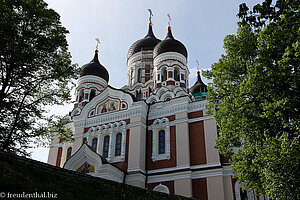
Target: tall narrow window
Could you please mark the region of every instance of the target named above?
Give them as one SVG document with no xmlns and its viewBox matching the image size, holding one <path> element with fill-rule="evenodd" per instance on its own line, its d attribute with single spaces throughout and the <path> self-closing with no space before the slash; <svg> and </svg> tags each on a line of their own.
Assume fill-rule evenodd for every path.
<svg viewBox="0 0 300 200">
<path fill-rule="evenodd" d="M 138 69 L 138 76 L 137 79 L 138 77 L 138 82 L 141 82 L 141 69 Z"/>
<path fill-rule="evenodd" d="M 136 90 L 136 100 L 141 100 L 141 90 Z"/>
<path fill-rule="evenodd" d="M 96 152 L 97 147 L 97 143 L 98 139 L 97 138 L 93 138 L 92 143 L 92 149 Z"/>
<path fill-rule="evenodd" d="M 106 159 L 108 157 L 109 145 L 109 141 L 110 137 L 109 136 L 105 136 L 104 138 L 103 149 L 103 154 L 102 154 Z"/>
<path fill-rule="evenodd" d="M 91 90 L 89 98 L 89 102 L 90 101 L 95 97 L 95 93 L 96 91 L 95 90 Z"/>
<path fill-rule="evenodd" d="M 68 160 L 71 156 L 72 151 L 72 147 L 69 147 L 67 150 L 67 158 Z"/>
<path fill-rule="evenodd" d="M 122 139 L 122 135 L 123 134 L 119 133 L 116 135 L 116 139 L 115 152 L 115 156 L 120 156 L 121 154 L 121 147 Z"/>
<path fill-rule="evenodd" d="M 150 65 L 146 65 L 145 70 L 145 81 L 146 83 L 149 79 L 150 81 Z"/>
<path fill-rule="evenodd" d="M 83 100 L 84 94 L 84 90 L 82 89 L 79 93 L 79 102 L 82 102 Z"/>
<path fill-rule="evenodd" d="M 164 154 L 165 152 L 165 130 L 160 130 L 159 133 L 159 141 L 158 146 L 159 144 L 158 149 L 159 147 L 158 152 L 160 154 Z"/>
<path fill-rule="evenodd" d="M 175 68 L 174 73 L 174 79 L 177 81 L 179 81 L 180 75 L 179 69 L 177 68 Z"/>
<path fill-rule="evenodd" d="M 162 80 L 160 81 L 166 81 L 167 79 L 167 72 L 166 68 L 163 68 L 162 71 L 162 79 L 161 77 Z"/>
</svg>

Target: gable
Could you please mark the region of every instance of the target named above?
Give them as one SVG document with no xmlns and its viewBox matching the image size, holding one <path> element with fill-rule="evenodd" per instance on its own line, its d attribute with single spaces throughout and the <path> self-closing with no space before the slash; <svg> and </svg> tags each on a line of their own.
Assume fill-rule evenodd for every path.
<svg viewBox="0 0 300 200">
<path fill-rule="evenodd" d="M 121 90 L 115 89 L 111 87 L 108 86 L 105 90 L 94 98 L 87 104 L 82 108 L 81 113 L 80 112 L 81 117 L 85 117 L 90 118 L 101 115 L 109 114 L 113 112 L 116 112 L 125 110 L 130 109 L 131 106 L 133 102 L 133 99 L 131 95 Z"/>
</svg>

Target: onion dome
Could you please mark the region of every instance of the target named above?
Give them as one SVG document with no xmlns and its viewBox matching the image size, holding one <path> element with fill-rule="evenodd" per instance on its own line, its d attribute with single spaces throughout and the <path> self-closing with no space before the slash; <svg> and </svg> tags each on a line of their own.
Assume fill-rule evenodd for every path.
<svg viewBox="0 0 300 200">
<path fill-rule="evenodd" d="M 108 72 L 105 67 L 101 65 L 98 59 L 98 50 L 95 50 L 95 55 L 93 59 L 89 63 L 82 66 L 80 76 L 82 77 L 88 75 L 92 75 L 97 76 L 102 78 L 108 82 L 109 80 L 109 76 Z"/>
<path fill-rule="evenodd" d="M 153 50 L 154 48 L 161 40 L 157 39 L 154 35 L 152 28 L 152 24 L 150 22 L 149 25 L 148 33 L 144 38 L 137 41 L 131 46 L 128 52 L 128 56 L 127 57 L 128 59 L 134 54 L 143 50 Z"/>
<path fill-rule="evenodd" d="M 207 86 L 202 82 L 200 74 L 200 71 L 197 71 L 197 80 L 195 84 L 190 88 L 191 93 L 193 94 L 201 92 L 202 93 L 207 93 Z"/>
<path fill-rule="evenodd" d="M 167 52 L 176 52 L 181 54 L 187 58 L 187 50 L 185 46 L 179 41 L 175 39 L 174 38 L 172 34 L 171 28 L 169 25 L 168 30 L 168 32 L 166 38 L 159 43 L 157 45 L 154 50 L 153 54 L 153 58 L 154 58 L 160 54 Z"/>
</svg>

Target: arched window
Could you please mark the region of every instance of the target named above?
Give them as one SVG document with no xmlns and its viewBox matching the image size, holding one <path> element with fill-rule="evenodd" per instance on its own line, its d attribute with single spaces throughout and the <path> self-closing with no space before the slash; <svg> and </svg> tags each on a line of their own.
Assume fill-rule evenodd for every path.
<svg viewBox="0 0 300 200">
<path fill-rule="evenodd" d="M 141 100 L 141 90 L 136 90 L 136 100 Z"/>
<path fill-rule="evenodd" d="M 167 72 L 166 68 L 163 68 L 162 71 L 161 75 L 162 73 L 162 81 L 161 79 L 162 82 L 167 80 Z"/>
<path fill-rule="evenodd" d="M 109 141 L 110 137 L 108 135 L 104 137 L 103 150 L 102 156 L 103 155 L 106 159 L 108 157 L 109 145 Z"/>
<path fill-rule="evenodd" d="M 96 91 L 95 90 L 91 90 L 89 98 L 89 101 L 91 101 L 95 96 Z"/>
<path fill-rule="evenodd" d="M 119 132 L 116 136 L 115 152 L 115 156 L 120 156 L 121 154 L 121 150 L 122 138 L 122 134 L 120 133 Z"/>
<path fill-rule="evenodd" d="M 82 89 L 79 93 L 79 102 L 82 102 L 84 94 L 84 90 Z"/>
<path fill-rule="evenodd" d="M 137 79 L 138 77 L 138 82 L 141 82 L 141 69 L 138 69 L 138 76 Z"/>
<path fill-rule="evenodd" d="M 97 147 L 97 143 L 98 139 L 97 138 L 93 138 L 92 143 L 92 149 L 96 152 Z"/>
<path fill-rule="evenodd" d="M 72 147 L 69 147 L 67 150 L 67 158 L 68 160 L 71 156 L 72 151 Z"/>
<path fill-rule="evenodd" d="M 180 79 L 180 73 L 178 68 L 175 68 L 174 73 L 174 79 L 177 81 L 181 80 Z"/>
<path fill-rule="evenodd" d="M 160 154 L 164 154 L 165 152 L 165 130 L 160 130 L 158 136 L 159 134 L 158 152 Z"/>
</svg>

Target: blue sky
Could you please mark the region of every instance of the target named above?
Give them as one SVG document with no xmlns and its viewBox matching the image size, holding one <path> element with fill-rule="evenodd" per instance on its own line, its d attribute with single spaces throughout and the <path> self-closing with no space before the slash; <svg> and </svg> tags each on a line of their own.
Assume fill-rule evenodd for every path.
<svg viewBox="0 0 300 200">
<path fill-rule="evenodd" d="M 240 0 L 83 0 L 46 0 L 50 7 L 60 14 L 62 23 L 70 32 L 67 37 L 72 58 L 72 62 L 76 63 L 80 66 L 90 61 L 93 57 L 96 44 L 95 38 L 100 38 L 99 55 L 100 63 L 106 67 L 109 72 L 110 77 L 109 84 L 119 89 L 127 83 L 127 53 L 130 46 L 137 40 L 142 38 L 147 34 L 149 13 L 146 9 L 151 8 L 154 15 L 152 18 L 154 35 L 160 39 L 164 39 L 167 32 L 168 20 L 167 13 L 171 15 L 171 23 L 173 36 L 184 44 L 188 51 L 188 65 L 190 72 L 190 86 L 193 85 L 196 79 L 196 60 L 199 60 L 200 65 L 200 69 L 209 69 L 213 63 L 217 62 L 223 52 L 223 40 L 226 35 L 236 33 L 238 20 L 237 15 L 240 3 L 245 2 Z M 44 148 L 38 148 L 33 150 L 32 158 L 46 162 L 48 155 L 48 149 Z M 48 109 L 53 113 L 63 115 L 67 114 L 73 106 L 69 105 L 64 107 L 54 106 Z M 262 1 L 253 0 L 246 4 L 250 6 Z M 207 83 L 206 79 L 202 80 Z"/>
</svg>

